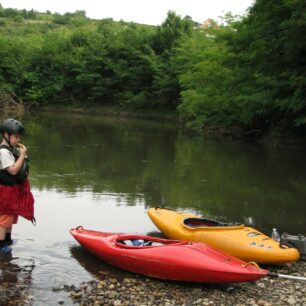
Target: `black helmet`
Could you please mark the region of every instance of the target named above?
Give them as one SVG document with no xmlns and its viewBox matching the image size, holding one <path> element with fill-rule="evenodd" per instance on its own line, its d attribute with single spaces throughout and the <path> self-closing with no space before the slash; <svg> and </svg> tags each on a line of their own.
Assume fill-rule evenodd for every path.
<svg viewBox="0 0 306 306">
<path fill-rule="evenodd" d="M 21 135 L 25 133 L 25 129 L 22 123 L 14 119 L 5 119 L 0 126 L 0 132 L 2 133 L 6 132 L 10 135 L 13 134 L 17 134 Z"/>
</svg>

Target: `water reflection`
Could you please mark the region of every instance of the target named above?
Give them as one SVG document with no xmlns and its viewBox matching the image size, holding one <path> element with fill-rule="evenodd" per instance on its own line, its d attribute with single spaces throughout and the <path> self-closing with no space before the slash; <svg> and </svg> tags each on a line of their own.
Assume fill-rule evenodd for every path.
<svg viewBox="0 0 306 306">
<path fill-rule="evenodd" d="M 93 276 L 98 279 L 102 280 L 108 277 L 117 278 L 115 279 L 121 280 L 125 278 L 129 278 L 134 276 L 134 274 L 114 267 L 104 262 L 103 260 L 99 259 L 87 251 L 82 247 L 78 246 L 74 246 L 70 248 L 71 255 L 74 259 L 78 261 L 80 265 L 84 268 Z"/>
<path fill-rule="evenodd" d="M 243 222 L 250 216 L 260 229 L 269 231 L 276 226 L 284 230 L 296 233 L 305 231 L 303 215 L 306 192 L 306 155 L 303 149 L 265 147 L 260 145 L 235 142 L 218 142 L 208 141 L 199 136 L 189 136 L 173 125 L 131 120 L 79 115 L 55 114 L 38 114 L 25 119 L 30 134 L 26 140 L 32 160 L 31 183 L 40 190 L 50 190 L 67 193 L 72 196 L 85 191 L 96 197 L 100 194 L 114 194 L 122 205 L 133 205 L 144 202 L 147 208 L 155 205 L 187 209 L 191 208 L 204 215 L 227 221 Z M 290 206 L 290 215 L 287 213 Z"/>
</svg>

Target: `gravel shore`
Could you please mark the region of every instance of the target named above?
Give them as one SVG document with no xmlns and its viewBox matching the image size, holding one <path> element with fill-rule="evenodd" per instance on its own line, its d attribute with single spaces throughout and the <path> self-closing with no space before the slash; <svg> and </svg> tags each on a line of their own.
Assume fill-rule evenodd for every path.
<svg viewBox="0 0 306 306">
<path fill-rule="evenodd" d="M 116 269 L 111 268 L 110 272 L 98 271 L 99 279 L 84 282 L 77 286 L 73 285 L 65 285 L 53 289 L 54 293 L 59 293 L 67 298 L 53 300 L 44 305 L 95 305 L 163 305 L 168 306 L 187 305 L 234 305 L 238 306 L 247 305 L 253 306 L 284 305 L 306 305 L 306 282 L 268 277 L 255 282 L 231 284 L 198 284 L 167 281 L 154 279 L 131 273 L 125 272 L 120 276 L 116 275 Z M 0 292 L 0 305 L 32 305 L 37 302 L 33 293 L 34 288 L 30 286 L 29 272 L 30 266 L 24 267 L 16 272 L 13 265 L 2 267 Z M 265 267 L 271 272 L 306 277 L 306 261 L 300 261 L 296 263 L 279 266 L 273 266 Z M 6 276 L 2 275 L 6 270 Z"/>
<path fill-rule="evenodd" d="M 140 276 L 138 275 L 130 274 L 130 277 L 126 277 L 120 280 L 114 278 L 110 275 L 106 275 L 104 279 L 99 281 L 95 280 L 82 284 L 78 287 L 73 286 L 62 288 L 62 290 L 66 290 L 74 303 L 85 306 L 86 305 L 164 305 L 168 306 L 173 305 L 255 305 L 263 306 L 274 305 L 306 305 L 306 282 L 267 277 L 258 281 L 249 283 L 229 284 L 200 284 L 182 283 L 158 280 Z M 297 275 L 306 277 L 306 262 L 301 261 L 297 263 L 274 267 L 267 267 L 271 272 L 284 274 Z"/>
</svg>

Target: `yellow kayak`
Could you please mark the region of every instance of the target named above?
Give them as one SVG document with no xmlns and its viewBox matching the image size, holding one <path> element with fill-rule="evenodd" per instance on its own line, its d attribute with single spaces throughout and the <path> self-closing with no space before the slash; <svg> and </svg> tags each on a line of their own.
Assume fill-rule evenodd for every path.
<svg viewBox="0 0 306 306">
<path fill-rule="evenodd" d="M 253 261 L 265 264 L 279 264 L 297 261 L 300 256 L 297 249 L 284 246 L 255 229 L 251 227 L 244 226 L 243 224 L 231 223 L 224 223 L 200 217 L 192 214 L 179 212 L 160 208 L 149 208 L 148 215 L 160 231 L 169 238 L 191 241 L 201 241 L 215 248 L 223 251 L 233 256 L 248 262 Z"/>
</svg>

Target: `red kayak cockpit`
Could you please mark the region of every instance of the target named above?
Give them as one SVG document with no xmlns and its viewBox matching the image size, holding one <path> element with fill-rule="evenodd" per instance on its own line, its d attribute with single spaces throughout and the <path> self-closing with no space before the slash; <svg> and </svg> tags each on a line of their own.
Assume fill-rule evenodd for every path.
<svg viewBox="0 0 306 306">
<path fill-rule="evenodd" d="M 118 235 L 115 240 L 115 243 L 117 247 L 126 248 L 152 247 L 156 247 L 172 245 L 181 245 L 188 244 L 190 243 L 185 241 L 173 240 L 163 239 L 155 237 L 140 235 L 126 234 L 124 235 Z"/>
</svg>

